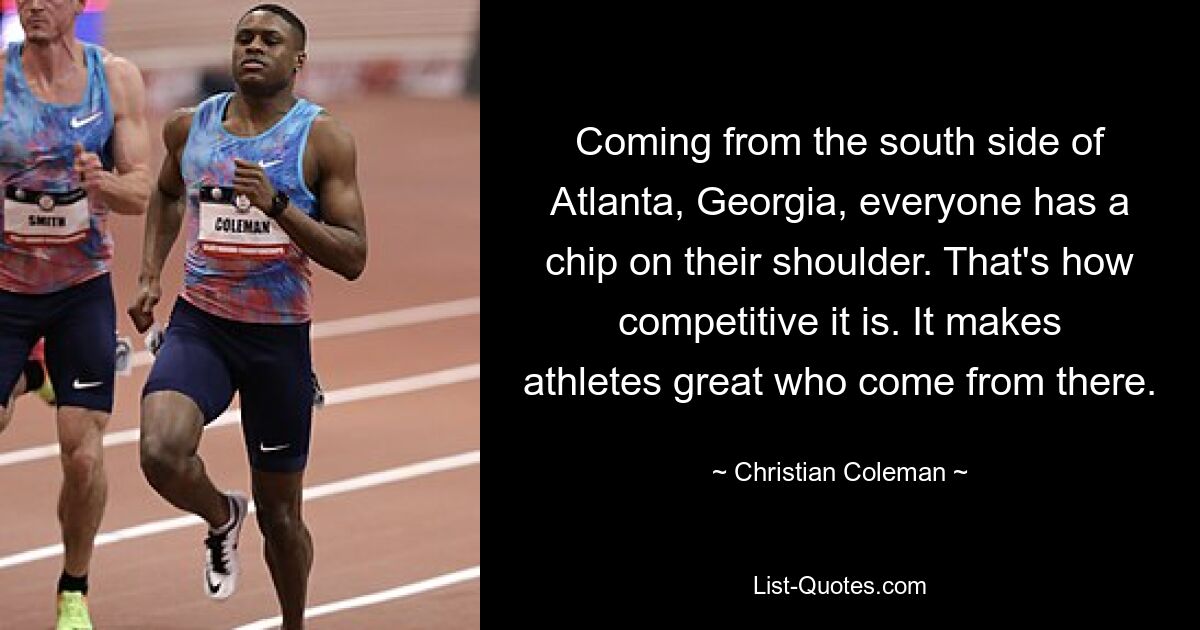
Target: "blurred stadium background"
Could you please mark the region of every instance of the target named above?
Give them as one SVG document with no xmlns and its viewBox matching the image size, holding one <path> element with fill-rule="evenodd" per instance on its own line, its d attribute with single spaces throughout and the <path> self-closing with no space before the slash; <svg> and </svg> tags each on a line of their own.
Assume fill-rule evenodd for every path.
<svg viewBox="0 0 1200 630">
<path fill-rule="evenodd" d="M 292 0 L 279 3 L 294 10 L 309 27 L 309 63 L 300 76 L 297 93 L 327 107 L 357 137 L 359 181 L 366 207 L 370 247 L 367 271 L 353 284 L 314 266 L 314 359 L 330 402 L 316 414 L 305 511 L 318 548 L 309 599 L 313 628 L 479 628 L 479 3 L 467 0 Z M 203 596 L 200 573 L 202 528 L 157 497 L 142 478 L 137 460 L 138 399 L 151 359 L 123 313 L 135 290 L 142 238 L 142 218 L 115 217 L 109 222 L 118 245 L 113 270 L 121 333 L 135 339 L 134 373 L 118 380 L 116 407 L 106 436 L 109 502 L 92 568 L 92 611 L 98 628 L 204 628 L 271 627 L 277 608 L 254 523 L 243 534 L 244 582 L 235 598 L 218 606 Z M 89 0 L 77 34 L 139 64 L 146 79 L 156 171 L 162 157 L 161 123 L 169 111 L 231 86 L 228 68 L 235 22 L 256 1 Z M 52 590 L 62 563 L 55 504 L 60 481 L 51 408 L 28 396 L 18 402 L 12 426 L 0 436 L 0 628 L 41 628 L 53 625 Z M 240 434 L 234 413 L 207 431 L 200 451 L 222 487 L 248 489 L 249 474 Z M 183 246 L 177 242 L 164 274 L 164 298 L 157 315 L 164 320 L 179 286 Z M 3 0 L 4 43 L 22 38 L 14 0 Z"/>
</svg>

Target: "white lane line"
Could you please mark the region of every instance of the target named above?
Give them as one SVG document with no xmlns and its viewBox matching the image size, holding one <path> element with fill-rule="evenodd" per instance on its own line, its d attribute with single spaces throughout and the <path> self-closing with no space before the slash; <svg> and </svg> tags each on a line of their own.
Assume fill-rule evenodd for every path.
<svg viewBox="0 0 1200 630">
<path fill-rule="evenodd" d="M 453 455 L 398 467 L 378 472 L 320 485 L 304 489 L 303 502 L 337 495 L 479 464 L 480 460 L 480 450 L 474 450 Z M 94 546 L 99 547 L 202 524 L 203 520 L 193 515 L 179 517 L 151 522 L 97 535 Z M 18 553 L 0 558 L 0 570 L 59 556 L 63 553 L 63 544 L 55 544 Z M 251 502 L 251 513 L 256 508 Z"/>
<path fill-rule="evenodd" d="M 337 601 L 306 609 L 304 617 L 309 619 L 346 610 L 369 606 L 422 593 L 428 591 L 449 586 L 474 579 L 480 579 L 480 565 L 394 588 L 349 599 Z M 282 617 L 274 617 L 239 626 L 233 630 L 268 630 L 280 627 L 282 623 Z"/>
<path fill-rule="evenodd" d="M 438 371 L 326 392 L 325 407 L 389 396 L 411 393 L 440 386 L 469 382 L 480 378 L 480 363 L 473 363 Z M 59 445 L 55 443 L 0 454 L 0 467 L 26 462 L 57 457 L 60 452 Z M 135 428 L 107 433 L 102 440 L 105 447 L 138 442 L 139 430 Z M 208 428 L 240 424 L 240 409 L 230 409 L 209 424 Z"/>
<path fill-rule="evenodd" d="M 372 314 L 314 323 L 311 329 L 311 338 L 316 339 L 324 339 L 384 329 L 411 325 L 480 314 L 480 297 L 473 297 L 456 300 L 399 309 Z M 131 359 L 131 367 L 147 366 L 153 362 L 153 356 L 147 349 L 135 352 Z"/>
<path fill-rule="evenodd" d="M 329 338 L 388 328 L 431 322 L 446 319 L 480 314 L 480 297 L 473 297 L 464 299 L 420 306 L 330 321 L 314 323 L 311 330 L 312 337 L 319 339 Z"/>
</svg>

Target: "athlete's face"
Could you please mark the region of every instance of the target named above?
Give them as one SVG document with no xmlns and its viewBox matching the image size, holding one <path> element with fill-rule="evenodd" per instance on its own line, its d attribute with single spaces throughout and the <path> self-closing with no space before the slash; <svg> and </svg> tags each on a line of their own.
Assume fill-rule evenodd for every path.
<svg viewBox="0 0 1200 630">
<path fill-rule="evenodd" d="M 20 21 L 27 41 L 34 43 L 46 43 L 54 41 L 74 31 L 75 18 L 83 11 L 87 0 L 17 0 Z"/>
<path fill-rule="evenodd" d="M 232 73 L 240 89 L 248 94 L 263 96 L 270 95 L 290 86 L 295 75 L 304 64 L 306 54 L 300 49 L 299 33 L 283 18 L 269 11 L 255 11 L 245 16 L 238 24 L 234 40 Z"/>
</svg>

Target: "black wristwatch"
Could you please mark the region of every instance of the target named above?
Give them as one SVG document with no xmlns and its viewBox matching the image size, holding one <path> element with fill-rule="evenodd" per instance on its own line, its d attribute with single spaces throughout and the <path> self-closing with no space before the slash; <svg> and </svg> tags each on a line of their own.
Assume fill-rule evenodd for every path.
<svg viewBox="0 0 1200 630">
<path fill-rule="evenodd" d="M 271 206 L 265 214 L 270 218 L 276 218 L 285 210 L 289 203 L 289 197 L 282 191 L 277 190 L 275 196 L 273 197 Z"/>
</svg>

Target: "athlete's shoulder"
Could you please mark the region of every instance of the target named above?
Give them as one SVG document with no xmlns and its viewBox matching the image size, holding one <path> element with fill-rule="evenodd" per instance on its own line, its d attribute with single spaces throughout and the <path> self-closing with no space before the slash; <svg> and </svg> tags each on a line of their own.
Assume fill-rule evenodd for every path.
<svg viewBox="0 0 1200 630">
<path fill-rule="evenodd" d="M 322 108 L 313 121 L 310 133 L 310 139 L 320 154 L 330 152 L 340 155 L 347 151 L 353 152 L 355 148 L 355 141 L 352 133 L 343 123 L 329 112 Z"/>
<path fill-rule="evenodd" d="M 140 79 L 141 75 L 139 67 L 132 61 L 124 57 L 116 55 L 105 49 L 101 49 L 101 59 L 105 70 L 110 76 L 120 78 L 135 77 Z"/>
<path fill-rule="evenodd" d="M 175 110 L 168 116 L 163 125 L 163 140 L 166 147 L 171 150 L 181 147 L 186 143 L 197 107 L 183 107 Z"/>
<path fill-rule="evenodd" d="M 109 86 L 117 90 L 129 91 L 135 94 L 141 94 L 144 90 L 144 81 L 140 70 L 136 64 L 126 58 L 114 54 L 106 49 L 94 45 L 99 54 L 104 72 Z"/>
<path fill-rule="evenodd" d="M 184 141 L 196 116 L 206 109 L 213 116 L 214 107 L 231 93 L 217 93 L 208 96 L 195 106 L 182 107 L 175 110 L 169 115 L 164 123 L 164 138 L 171 136 L 181 136 Z"/>
<path fill-rule="evenodd" d="M 309 135 L 308 146 L 317 161 L 318 178 L 322 180 L 328 177 L 346 177 L 353 178 L 357 160 L 357 151 L 352 133 L 342 122 L 327 112 L 322 112 L 313 121 Z"/>
<path fill-rule="evenodd" d="M 122 57 L 99 45 L 88 43 L 81 43 L 85 49 L 93 49 L 96 53 L 106 71 L 111 71 L 116 68 L 119 71 L 137 70 L 136 64 L 126 58 Z"/>
</svg>

